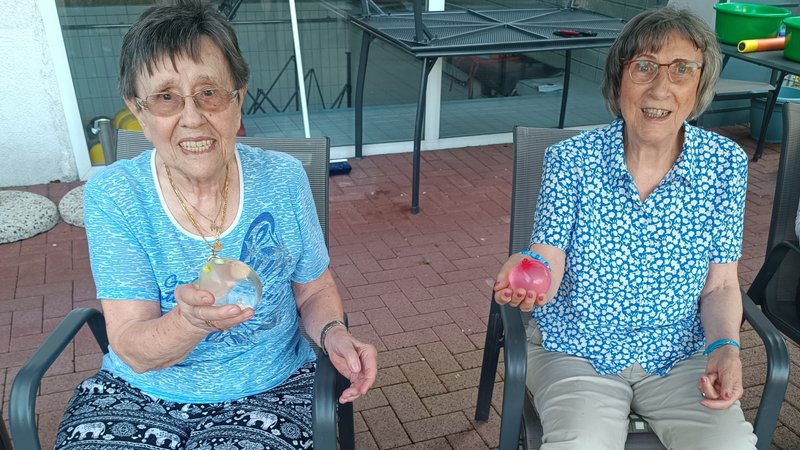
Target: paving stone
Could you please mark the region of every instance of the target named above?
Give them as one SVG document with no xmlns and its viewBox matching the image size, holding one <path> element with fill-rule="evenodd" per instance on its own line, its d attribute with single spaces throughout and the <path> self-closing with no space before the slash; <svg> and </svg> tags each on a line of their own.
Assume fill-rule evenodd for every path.
<svg viewBox="0 0 800 450">
<path fill-rule="evenodd" d="M 386 386 L 390 386 L 408 381 L 399 366 L 381 368 L 378 372 L 374 386 L 374 388 L 378 388 Z"/>
<path fill-rule="evenodd" d="M 399 447 L 398 446 L 398 450 L 447 450 L 454 449 L 449 444 L 447 440 L 443 438 L 438 438 L 430 440 L 421 442 L 405 446 Z"/>
<path fill-rule="evenodd" d="M 402 445 L 410 444 L 411 441 L 406 431 L 399 421 L 392 408 L 387 406 L 373 409 L 362 412 L 362 415 L 369 428 L 371 433 L 380 449 L 384 449 L 396 447 Z"/>
<path fill-rule="evenodd" d="M 430 417 L 431 414 L 419 398 L 413 387 L 408 383 L 403 383 L 382 388 L 383 393 L 389 401 L 399 420 L 403 423 L 424 418 Z"/>
<path fill-rule="evenodd" d="M 461 367 L 444 345 L 442 342 L 434 342 L 432 343 L 418 345 L 418 348 L 434 372 L 438 375 L 449 373 L 461 370 Z"/>
<path fill-rule="evenodd" d="M 475 450 L 488 449 L 487 445 L 476 431 L 472 430 L 446 436 L 446 439 L 454 449 L 468 449 Z"/>
<path fill-rule="evenodd" d="M 439 379 L 445 386 L 447 390 L 451 392 L 472 387 L 476 387 L 479 385 L 480 375 L 480 368 L 474 368 L 472 369 L 464 370 L 457 372 L 439 375 Z"/>
<path fill-rule="evenodd" d="M 446 388 L 441 383 L 436 375 L 425 361 L 401 365 L 401 368 L 409 381 L 413 385 L 415 390 L 421 398 L 446 392 Z"/>
<path fill-rule="evenodd" d="M 466 431 L 472 428 L 471 424 L 462 411 L 447 414 L 405 423 L 404 427 L 407 431 L 411 439 L 415 442 L 424 441 L 460 432 Z"/>
<path fill-rule="evenodd" d="M 454 411 L 458 411 L 463 409 L 465 405 L 476 405 L 478 389 L 475 387 L 453 392 L 449 392 L 444 394 L 427 397 L 422 400 L 424 404 L 433 416 L 446 414 Z"/>
</svg>

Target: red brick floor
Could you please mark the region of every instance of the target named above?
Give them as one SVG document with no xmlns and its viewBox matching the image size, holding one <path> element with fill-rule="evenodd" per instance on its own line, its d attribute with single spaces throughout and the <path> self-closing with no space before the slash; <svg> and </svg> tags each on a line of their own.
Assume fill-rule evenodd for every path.
<svg viewBox="0 0 800 450">
<path fill-rule="evenodd" d="M 331 218 L 330 249 L 333 267 L 354 334 L 378 346 L 380 370 L 375 388 L 356 403 L 357 449 L 484 449 L 497 447 L 500 418 L 497 413 L 498 394 L 488 423 L 476 423 L 473 418 L 492 280 L 507 252 L 510 199 L 511 145 L 495 145 L 423 153 L 420 214 L 409 214 L 411 154 L 376 156 L 351 161 L 352 173 L 331 178 L 330 213 Z M 88 259 L 84 230 L 60 222 L 53 230 L 21 242 L 0 246 L 0 366 L 5 414 L 9 388 L 19 367 L 71 308 L 97 305 Z M 73 387 L 99 367 L 99 352 L 85 331 L 45 377 L 37 405 L 43 447 L 51 447 L 57 423 Z M 763 261 L 778 158 L 778 145 L 770 145 L 761 160 L 751 164 L 745 228 L 744 255 L 740 264 L 740 279 L 746 287 Z M 791 346 L 794 372 L 773 444 L 776 449 L 800 449 L 800 357 L 797 346 Z M 746 391 L 742 402 L 749 419 L 754 419 L 764 375 L 764 352 L 753 332 L 745 325 L 743 335 Z M 25 188 L 57 200 L 78 183 L 33 186 Z M 751 155 L 754 144 L 746 127 L 732 127 L 719 130 L 742 144 Z"/>
</svg>

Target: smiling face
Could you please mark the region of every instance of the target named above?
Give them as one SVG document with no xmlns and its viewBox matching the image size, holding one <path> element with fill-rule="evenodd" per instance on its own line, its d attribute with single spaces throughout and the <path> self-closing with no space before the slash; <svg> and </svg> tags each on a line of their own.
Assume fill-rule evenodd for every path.
<svg viewBox="0 0 800 450">
<path fill-rule="evenodd" d="M 218 176 L 225 173 L 225 162 L 233 158 L 236 136 L 241 120 L 241 104 L 236 97 L 221 110 L 212 112 L 199 109 L 191 97 L 186 97 L 184 106 L 180 111 L 165 117 L 156 116 L 146 108 L 139 108 L 133 99 L 126 99 L 126 104 L 142 125 L 146 137 L 154 144 L 158 157 L 172 169 L 191 179 L 201 180 Z M 200 40 L 199 60 L 195 61 L 186 54 L 176 56 L 174 63 L 167 57 L 161 60 L 152 74 L 139 73 L 136 82 L 136 95 L 142 99 L 156 93 L 171 92 L 174 99 L 176 94 L 187 95 L 209 89 L 218 89 L 224 92 L 231 92 L 233 83 L 227 62 L 219 47 L 205 37 Z M 238 98 L 244 95 L 246 89 L 241 89 Z"/>
<path fill-rule="evenodd" d="M 619 104 L 625 123 L 625 134 L 626 144 L 655 146 L 659 148 L 670 145 L 683 137 L 679 134 L 685 120 L 689 117 L 697 102 L 697 93 L 700 77 L 699 71 L 682 83 L 673 83 L 668 76 L 667 67 L 661 67 L 654 80 L 644 84 L 634 83 L 628 73 L 629 65 L 623 67 L 625 72 L 622 77 L 619 98 Z M 637 54 L 633 59 L 645 59 L 660 64 L 668 64 L 678 61 L 686 61 L 703 62 L 702 52 L 689 40 L 677 33 L 673 33 L 666 38 L 662 47 L 654 53 Z"/>
</svg>

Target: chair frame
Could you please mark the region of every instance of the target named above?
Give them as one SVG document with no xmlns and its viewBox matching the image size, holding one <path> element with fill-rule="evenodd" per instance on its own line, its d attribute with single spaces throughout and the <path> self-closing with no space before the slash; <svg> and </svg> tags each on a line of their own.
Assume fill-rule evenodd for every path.
<svg viewBox="0 0 800 450">
<path fill-rule="evenodd" d="M 800 128 L 800 104 L 786 102 L 783 106 L 783 135 L 768 238 L 765 260 L 749 289 L 748 294 L 756 304 L 761 305 L 765 315 L 780 330 L 796 343 L 800 344 L 800 318 L 786 316 L 779 307 L 777 298 L 769 294 L 768 286 L 789 252 L 800 253 L 800 248 L 795 231 L 795 220 L 800 202 Z"/>
<path fill-rule="evenodd" d="M 527 449 L 527 430 L 535 430 L 539 418 L 531 417 L 532 406 L 528 404 L 525 384 L 527 368 L 527 339 L 520 310 L 507 305 L 499 306 L 491 295 L 491 301 L 475 417 L 479 422 L 488 420 L 500 350 L 504 350 L 504 367 L 505 371 L 500 431 L 500 450 L 517 450 L 521 439 Z M 516 126 L 514 130 L 514 162 L 511 222 L 509 254 L 527 248 L 538 195 L 545 149 L 550 145 L 577 134 L 577 130 L 564 130 Z M 742 293 L 744 315 L 762 339 L 767 352 L 767 376 L 754 426 L 758 441 L 757 449 L 769 449 L 783 399 L 788 384 L 789 362 L 788 352 L 785 341 L 778 331 L 748 296 Z M 628 440 L 636 448 L 644 443 Z"/>
<path fill-rule="evenodd" d="M 104 355 L 108 350 L 108 338 L 103 314 L 95 308 L 79 308 L 70 312 L 18 372 L 11 389 L 9 408 L 9 421 L 15 448 L 30 450 L 41 449 L 36 423 L 35 407 L 38 388 L 46 372 L 83 327 L 87 324 Z M 334 367 L 329 358 L 309 339 L 317 355 L 312 408 L 312 426 L 315 449 L 337 450 L 337 424 L 339 435 L 339 443 L 342 449 L 351 450 L 355 447 L 352 403 L 338 405 L 338 396 L 350 384 Z M 238 142 L 258 148 L 281 151 L 292 155 L 299 159 L 307 173 L 326 244 L 328 243 L 328 178 L 330 151 L 329 138 L 282 138 L 240 137 Z M 115 154 L 121 159 L 131 158 L 153 147 L 139 131 L 117 130 Z M 0 450 L 4 450 L 0 439 Z"/>
</svg>

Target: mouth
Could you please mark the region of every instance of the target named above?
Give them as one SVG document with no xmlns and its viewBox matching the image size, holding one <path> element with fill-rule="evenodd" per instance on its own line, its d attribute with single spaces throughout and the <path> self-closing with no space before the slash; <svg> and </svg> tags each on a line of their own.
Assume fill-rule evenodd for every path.
<svg viewBox="0 0 800 450">
<path fill-rule="evenodd" d="M 207 139 L 208 140 L 187 141 L 183 141 L 179 143 L 180 148 L 184 151 L 188 153 L 195 154 L 200 154 L 206 152 L 210 149 L 214 142 L 213 140 Z"/>
<path fill-rule="evenodd" d="M 641 110 L 646 118 L 658 119 L 662 119 L 666 117 L 671 114 L 671 111 L 657 108 L 642 108 Z"/>
</svg>

